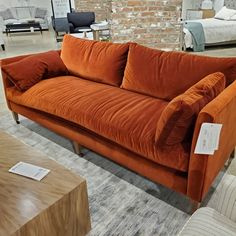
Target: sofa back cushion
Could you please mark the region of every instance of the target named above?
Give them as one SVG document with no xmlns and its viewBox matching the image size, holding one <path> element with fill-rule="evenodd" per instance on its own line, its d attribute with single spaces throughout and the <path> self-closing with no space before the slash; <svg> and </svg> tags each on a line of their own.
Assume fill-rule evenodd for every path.
<svg viewBox="0 0 236 236">
<path fill-rule="evenodd" d="M 49 78 L 62 75 L 67 75 L 68 71 L 66 67 L 60 57 L 59 52 L 55 51 L 48 51 L 50 52 L 41 53 L 29 56 L 21 60 L 2 66 L 2 71 L 7 74 L 8 78 L 11 80 L 18 90 L 23 91 L 28 89 L 40 81 L 40 80 Z"/>
<path fill-rule="evenodd" d="M 28 19 L 32 18 L 31 12 L 31 8 L 29 7 L 18 7 L 20 8 L 15 8 L 16 10 L 18 20 L 19 19 Z"/>
<path fill-rule="evenodd" d="M 67 16 L 68 22 L 73 24 L 74 28 L 79 27 L 88 27 L 95 22 L 95 13 L 93 12 L 73 12 L 71 13 L 67 13 Z"/>
<path fill-rule="evenodd" d="M 219 72 L 217 72 L 207 76 L 190 88 L 184 93 L 178 96 L 171 101 L 166 107 L 163 111 L 157 124 L 157 128 L 155 138 L 156 143 L 161 146 L 168 145 L 174 145 L 182 142 L 189 137 L 192 133 L 196 119 L 199 113 L 203 107 L 221 93 L 225 87 L 225 75 Z"/>
<path fill-rule="evenodd" d="M 216 72 L 221 72 L 225 74 L 227 85 L 236 79 L 236 58 L 217 58 L 194 55 L 188 53 L 176 52 L 166 52 L 159 50 L 152 49 L 136 44 L 131 44 L 130 47 L 127 64 L 125 71 L 124 79 L 122 83 L 122 88 L 170 101 L 172 99 L 185 91 L 204 77 L 209 74 Z"/>
<path fill-rule="evenodd" d="M 123 76 L 128 54 L 129 44 L 117 44 L 105 42 L 101 42 L 90 40 L 80 39 L 70 35 L 65 35 L 63 41 L 61 53 L 61 57 L 68 69 L 71 74 L 82 78 L 116 86 L 120 86 Z"/>
<path fill-rule="evenodd" d="M 34 17 L 37 18 L 45 19 L 47 15 L 47 9 L 41 8 L 36 8 L 34 13 Z"/>
<path fill-rule="evenodd" d="M 0 11 L 0 16 L 4 19 L 2 20 L 14 19 L 15 18 L 10 10 L 11 9 L 5 9 L 7 10 Z"/>
</svg>

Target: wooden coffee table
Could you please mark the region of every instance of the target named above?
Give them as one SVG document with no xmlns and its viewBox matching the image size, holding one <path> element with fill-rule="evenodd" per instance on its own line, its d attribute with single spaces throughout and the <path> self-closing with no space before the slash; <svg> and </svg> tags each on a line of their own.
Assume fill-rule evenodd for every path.
<svg viewBox="0 0 236 236">
<path fill-rule="evenodd" d="M 44 236 L 57 236 L 86 235 L 91 228 L 88 201 L 86 182 L 83 178 L 73 174 L 69 171 L 39 152 L 0 130 L 0 235 L 35 236 L 33 235 Z M 44 179 L 39 182 L 17 175 L 8 172 L 9 168 L 16 164 L 18 161 L 22 161 L 40 166 L 52 170 Z"/>
</svg>

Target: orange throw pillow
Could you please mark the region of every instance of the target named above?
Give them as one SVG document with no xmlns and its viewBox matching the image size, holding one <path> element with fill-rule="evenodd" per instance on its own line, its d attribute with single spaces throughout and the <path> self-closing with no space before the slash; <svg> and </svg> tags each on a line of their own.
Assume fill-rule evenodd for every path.
<svg viewBox="0 0 236 236">
<path fill-rule="evenodd" d="M 217 72 L 218 73 L 211 74 L 207 76 L 200 81 L 185 92 L 172 100 L 163 111 L 157 124 L 157 128 L 155 137 L 155 141 L 159 146 L 168 145 L 172 145 L 180 143 L 192 135 L 193 130 L 195 122 L 199 112 L 203 109 L 202 108 L 217 96 L 224 90 L 225 86 L 225 77 L 223 73 Z"/>
<path fill-rule="evenodd" d="M 129 47 L 129 43 L 123 44 L 112 43 L 106 42 L 100 42 L 92 40 L 81 39 L 74 37 L 70 35 L 65 35 L 63 41 L 61 53 L 61 57 L 66 66 L 71 74 L 82 78 L 119 87 L 122 81 L 126 64 Z"/>
<path fill-rule="evenodd" d="M 68 74 L 68 70 L 61 59 L 59 53 L 56 51 L 48 51 L 50 52 L 41 53 L 29 56 L 19 61 L 2 66 L 3 72 L 7 74 L 8 77 L 15 85 L 20 91 L 25 91 L 40 81 L 40 80 L 57 76 L 64 75 Z"/>
<path fill-rule="evenodd" d="M 173 51 L 167 52 L 138 45 L 133 43 L 130 46 L 125 74 L 121 87 L 128 90 L 144 94 L 169 101 L 170 101 L 177 96 L 183 93 L 193 85 L 209 74 L 220 72 L 224 73 L 226 77 L 226 83 L 227 85 L 236 79 L 236 58 L 218 58 L 195 55 L 187 53 Z"/>
</svg>

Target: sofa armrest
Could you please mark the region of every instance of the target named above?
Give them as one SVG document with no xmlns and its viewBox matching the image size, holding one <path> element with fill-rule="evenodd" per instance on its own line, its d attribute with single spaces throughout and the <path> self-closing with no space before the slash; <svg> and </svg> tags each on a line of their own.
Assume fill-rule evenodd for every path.
<svg viewBox="0 0 236 236">
<path fill-rule="evenodd" d="M 222 168 L 229 157 L 231 153 L 234 149 L 236 144 L 236 128 L 235 124 L 236 118 L 236 81 L 235 81 L 229 86 L 211 102 L 205 106 L 199 114 L 195 126 L 194 135 L 193 135 L 191 151 L 189 163 L 188 178 L 187 190 L 187 194 L 191 199 L 196 201 L 201 202 L 207 193 L 217 175 Z M 215 151 L 214 155 L 202 155 L 194 154 L 194 151 L 202 123 L 206 122 L 211 123 L 218 123 L 223 124 L 220 137 L 219 149 Z"/>
<path fill-rule="evenodd" d="M 3 20 L 2 16 L 0 16 L 0 31 L 2 31 L 3 32 L 5 28 L 4 19 Z"/>
<path fill-rule="evenodd" d="M 219 186 L 218 198 L 217 205 L 215 208 L 218 212 L 224 215 L 228 218 L 235 222 L 236 222 L 236 176 L 225 174 L 225 176 L 222 181 L 222 182 Z"/>
<path fill-rule="evenodd" d="M 21 60 L 27 57 L 28 56 L 30 55 L 24 55 L 20 56 L 14 57 L 3 59 L 0 60 L 0 65 L 1 67 L 5 65 L 13 63 Z M 4 88 L 5 89 L 9 87 L 12 87 L 13 85 L 7 77 L 5 73 L 1 70 L 3 82 Z"/>
<path fill-rule="evenodd" d="M 74 25 L 72 23 L 68 23 L 69 29 L 70 34 L 71 33 L 74 33 Z"/>
<path fill-rule="evenodd" d="M 39 53 L 35 54 L 31 54 L 25 55 L 9 58 L 4 59 L 0 60 L 0 66 L 2 69 L 2 66 L 10 64 L 21 60 L 29 56 L 34 55 L 41 54 Z M 15 85 L 9 80 L 7 75 L 1 70 L 3 83 L 4 90 L 7 103 L 8 106 L 10 110 L 11 110 L 9 102 L 6 96 L 6 92 L 7 88 L 12 87 Z M 62 50 L 57 50 L 60 55 L 61 51 Z"/>
<path fill-rule="evenodd" d="M 3 83 L 4 90 L 7 103 L 9 109 L 11 110 L 9 102 L 6 96 L 6 89 L 10 87 L 13 87 L 14 85 L 8 78 L 6 74 L 1 70 Z M 9 58 L 4 59 L 0 60 L 0 67 L 2 68 L 3 65 L 5 65 L 16 62 L 25 58 L 29 56 L 30 55 L 23 55 L 21 56 L 20 56 Z"/>
<path fill-rule="evenodd" d="M 41 53 L 37 53 L 35 54 L 31 54 L 23 55 L 15 57 L 8 58 L 2 59 L 0 61 L 0 67 L 4 66 L 5 65 L 13 63 L 21 60 L 29 56 L 40 54 Z M 4 90 L 5 89 L 9 87 L 12 87 L 13 86 L 12 82 L 8 79 L 7 78 L 6 74 L 1 70 L 2 76 L 4 86 Z M 61 54 L 61 50 L 57 50 L 58 53 Z"/>
</svg>

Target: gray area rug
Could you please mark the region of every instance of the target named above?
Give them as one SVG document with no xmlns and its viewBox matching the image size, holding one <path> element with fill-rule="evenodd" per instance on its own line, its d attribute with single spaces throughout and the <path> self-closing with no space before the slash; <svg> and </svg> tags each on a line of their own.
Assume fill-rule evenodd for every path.
<svg viewBox="0 0 236 236">
<path fill-rule="evenodd" d="M 118 165 L 91 151 L 84 149 L 85 156 L 82 158 L 73 153 L 73 149 L 70 141 L 27 119 L 21 116 L 20 118 L 21 124 L 17 126 L 9 113 L 1 117 L 0 128 L 6 132 L 14 136 L 23 142 L 46 154 L 50 158 L 79 175 L 83 177 L 87 180 L 90 209 L 92 224 L 92 229 L 89 235 L 92 236 L 104 235 L 125 236 L 142 235 L 146 236 L 157 235 L 177 235 L 190 216 L 189 213 L 191 207 L 187 198 L 160 185 L 154 183 Z M 212 195 L 216 187 L 212 187 L 209 195 L 203 205 L 214 203 L 214 194 L 212 198 Z M 221 174 L 216 182 L 215 186 L 219 181 L 223 174 Z"/>
</svg>

